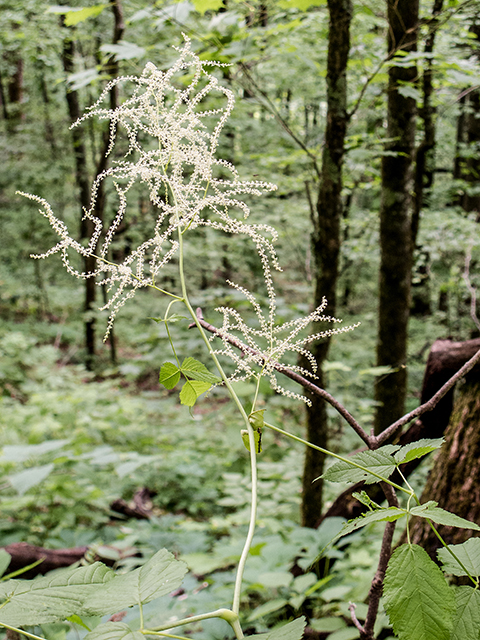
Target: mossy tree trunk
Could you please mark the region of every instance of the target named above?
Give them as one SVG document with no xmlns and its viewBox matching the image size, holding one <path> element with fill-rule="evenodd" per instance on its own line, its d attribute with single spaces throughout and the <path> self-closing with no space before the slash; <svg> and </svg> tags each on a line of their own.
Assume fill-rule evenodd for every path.
<svg viewBox="0 0 480 640">
<path fill-rule="evenodd" d="M 389 69 L 388 96 L 388 120 L 386 154 L 382 160 L 382 189 L 380 215 L 380 240 L 381 252 L 379 302 L 379 323 L 377 339 L 377 366 L 394 366 L 396 372 L 377 378 L 375 385 L 375 399 L 379 404 L 375 418 L 375 430 L 377 434 L 403 415 L 406 393 L 407 376 L 406 371 L 407 332 L 410 301 L 412 250 L 411 225 L 411 195 L 413 184 L 413 160 L 415 148 L 416 102 L 404 89 L 417 81 L 417 68 L 413 63 L 410 67 L 392 65 Z M 388 0 L 388 51 L 391 58 L 398 52 L 416 52 L 419 0 Z"/>
<path fill-rule="evenodd" d="M 321 179 L 315 214 L 312 242 L 315 265 L 314 282 L 315 286 L 314 303 L 318 307 L 325 296 L 328 301 L 327 314 L 335 316 L 339 255 L 341 238 L 340 227 L 342 212 L 342 172 L 345 138 L 348 119 L 347 110 L 347 83 L 346 72 L 350 47 L 350 27 L 352 16 L 351 0 L 328 0 L 328 6 L 330 19 L 327 72 L 327 120 L 322 159 Z M 324 458 L 317 452 L 307 447 L 304 465 L 302 504 L 302 525 L 315 527 L 322 509 L 322 481 L 316 479 L 323 474 Z M 307 440 L 325 448 L 328 438 L 327 412 L 324 401 L 316 396 L 311 396 L 312 405 L 307 410 Z M 323 363 L 327 357 L 330 340 L 314 343 L 312 350 L 318 366 L 318 384 L 324 387 Z M 313 333 L 317 332 L 324 327 L 314 326 Z"/>
</svg>

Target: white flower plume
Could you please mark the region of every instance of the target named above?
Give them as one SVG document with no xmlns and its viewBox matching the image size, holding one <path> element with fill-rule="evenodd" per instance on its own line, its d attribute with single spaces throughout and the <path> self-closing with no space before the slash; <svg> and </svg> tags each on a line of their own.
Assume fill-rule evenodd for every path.
<svg viewBox="0 0 480 640">
<path fill-rule="evenodd" d="M 60 252 L 65 268 L 78 278 L 95 278 L 98 285 L 106 284 L 110 296 L 103 309 L 110 309 L 109 332 L 118 309 L 142 287 L 155 286 L 156 275 L 178 252 L 177 236 L 205 224 L 225 233 L 246 234 L 253 241 L 262 260 L 267 283 L 271 283 L 270 268 L 279 268 L 273 244 L 277 234 L 270 225 L 248 223 L 249 207 L 238 196 L 274 190 L 277 186 L 261 181 L 242 181 L 232 163 L 215 157 L 221 131 L 234 106 L 234 93 L 207 70 L 207 66 L 225 66 L 220 63 L 201 61 L 191 48 L 191 41 L 184 35 L 185 42 L 175 63 L 165 73 L 149 62 L 140 77 L 130 76 L 116 78 L 107 84 L 100 97 L 74 126 L 91 117 L 110 120 L 109 155 L 115 146 L 120 131 L 127 132 L 128 150 L 122 161 L 116 161 L 94 180 L 89 209 L 84 211 L 84 218 L 92 221 L 94 230 L 87 247 L 72 238 L 65 223 L 58 219 L 46 200 L 35 195 L 21 194 L 40 204 L 42 213 L 60 238 L 59 242 L 45 253 L 31 257 L 43 258 Z M 147 185 L 150 200 L 156 209 L 156 220 L 151 237 L 143 240 L 119 265 L 111 261 L 110 250 L 127 208 L 127 194 L 137 181 Z M 100 183 L 111 177 L 118 196 L 117 213 L 107 227 L 96 214 L 96 203 Z M 131 96 L 114 110 L 102 106 L 114 86 L 126 82 L 134 86 Z M 71 250 L 85 257 L 96 257 L 96 269 L 90 272 L 78 270 L 69 259 Z M 212 92 L 224 98 L 225 105 L 212 109 L 205 108 L 204 104 Z M 216 124 L 209 129 L 203 120 L 216 118 Z"/>
</svg>

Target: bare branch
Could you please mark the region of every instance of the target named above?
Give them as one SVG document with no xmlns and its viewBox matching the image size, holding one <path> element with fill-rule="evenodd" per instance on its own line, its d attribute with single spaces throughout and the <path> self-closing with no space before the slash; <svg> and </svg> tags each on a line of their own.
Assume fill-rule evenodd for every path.
<svg viewBox="0 0 480 640">
<path fill-rule="evenodd" d="M 372 444 L 372 448 L 376 448 L 382 444 L 404 425 L 434 408 L 443 397 L 452 389 L 454 385 L 472 369 L 476 364 L 480 363 L 480 348 L 472 358 L 465 363 L 428 401 L 405 415 L 391 425 L 380 434 L 378 436 L 370 438 Z"/>
</svg>

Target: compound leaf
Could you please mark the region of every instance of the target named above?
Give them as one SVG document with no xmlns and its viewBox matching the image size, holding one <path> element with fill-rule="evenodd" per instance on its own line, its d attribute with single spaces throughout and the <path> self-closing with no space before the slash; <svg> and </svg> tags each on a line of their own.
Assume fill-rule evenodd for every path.
<svg viewBox="0 0 480 640">
<path fill-rule="evenodd" d="M 338 534 L 333 538 L 329 544 L 332 544 L 342 537 L 351 533 L 356 530 L 374 522 L 383 521 L 389 521 L 391 522 L 401 518 L 408 514 L 405 510 L 394 507 L 390 507 L 386 508 L 380 509 L 374 511 L 370 511 L 346 523 Z"/>
<path fill-rule="evenodd" d="M 456 606 L 453 590 L 449 587 L 442 572 L 423 549 L 417 545 L 404 544 L 395 551 L 389 561 L 384 583 L 384 595 L 385 607 L 396 635 L 402 640 L 450 640 Z"/>
<path fill-rule="evenodd" d="M 99 615 L 111 614 L 138 604 L 144 604 L 169 593 L 179 587 L 187 570 L 186 564 L 175 559 L 173 555 L 164 548 L 153 556 L 145 565 L 128 573 L 116 576 L 103 588 L 95 593 L 85 601 L 84 613 Z"/>
<path fill-rule="evenodd" d="M 63 570 L 51 576 L 40 577 L 33 580 L 9 580 L 0 584 L 0 600 L 5 602 L 0 609 L 0 624 L 4 623 L 12 626 L 35 625 L 63 620 L 69 616 L 78 613 L 85 601 L 113 578 L 114 572 L 101 563 L 97 562 L 89 566 Z"/>
<path fill-rule="evenodd" d="M 168 362 L 161 366 L 159 377 L 159 382 L 164 385 L 168 389 L 174 388 L 179 381 L 181 376 L 180 374 L 180 370 L 176 364 Z"/>
<path fill-rule="evenodd" d="M 480 637 L 480 592 L 468 586 L 460 586 L 454 588 L 457 608 L 453 626 L 453 631 L 450 640 L 478 640 Z"/>
<path fill-rule="evenodd" d="M 449 547 L 465 567 L 472 576 L 480 576 L 480 538 L 472 538 L 461 544 L 455 545 L 449 545 Z M 437 551 L 437 555 L 443 566 L 446 573 L 458 576 L 468 575 L 462 567 L 447 549 L 442 547 Z"/>
</svg>

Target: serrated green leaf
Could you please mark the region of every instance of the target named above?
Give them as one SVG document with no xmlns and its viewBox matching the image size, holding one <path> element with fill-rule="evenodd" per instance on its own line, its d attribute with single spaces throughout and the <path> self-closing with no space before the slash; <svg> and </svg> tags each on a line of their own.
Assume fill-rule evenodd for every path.
<svg viewBox="0 0 480 640">
<path fill-rule="evenodd" d="M 8 568 L 9 564 L 10 564 L 11 558 L 10 554 L 4 549 L 0 549 L 0 576 L 2 576 Z"/>
<path fill-rule="evenodd" d="M 362 490 L 361 492 L 354 492 L 352 493 L 352 497 L 356 498 L 360 503 L 370 508 L 379 509 L 381 508 L 380 505 L 373 501 L 370 497 L 366 492 Z"/>
<path fill-rule="evenodd" d="M 472 538 L 461 544 L 453 545 L 448 546 L 472 576 L 480 576 L 480 538 Z M 462 567 L 446 548 L 442 547 L 437 552 L 437 556 L 442 563 L 445 572 L 452 575 L 461 576 L 468 575 Z"/>
<path fill-rule="evenodd" d="M 85 601 L 84 614 L 103 615 L 110 614 L 137 604 L 144 604 L 169 593 L 179 587 L 187 570 L 186 563 L 177 560 L 168 550 L 162 549 L 153 556 L 145 565 L 126 574 L 116 576 L 102 589 L 98 591 Z"/>
<path fill-rule="evenodd" d="M 437 565 L 431 560 L 426 551 L 417 545 L 405 544 L 398 548 L 391 557 L 386 572 L 383 591 L 385 607 L 394 631 L 400 640 L 450 640 L 450 636 L 456 607 L 454 593 L 447 583 L 443 574 Z"/>
<path fill-rule="evenodd" d="M 460 528 L 469 529 L 480 531 L 480 526 L 476 524 L 447 511 L 436 506 L 438 504 L 432 500 L 422 505 L 410 509 L 410 513 L 415 516 L 429 519 L 438 524 Z"/>
<path fill-rule="evenodd" d="M 168 389 L 174 388 L 179 381 L 181 376 L 180 370 L 176 364 L 168 362 L 163 364 L 160 370 L 159 378 L 159 382 L 164 385 Z"/>
<path fill-rule="evenodd" d="M 96 628 L 85 636 L 83 640 L 144 640 L 145 636 L 139 631 L 132 631 L 128 625 L 122 622 L 108 622 L 98 625 Z"/>
<path fill-rule="evenodd" d="M 306 625 L 306 621 L 303 616 L 279 628 L 274 630 L 268 634 L 268 640 L 299 640 L 303 637 L 304 629 Z"/>
<path fill-rule="evenodd" d="M 95 598 L 95 593 L 113 578 L 114 572 L 101 563 L 97 562 L 89 566 L 62 570 L 51 576 L 40 577 L 30 581 L 22 580 L 9 580 L 0 584 L 0 601 L 6 601 L 0 609 L 0 622 L 13 626 L 32 625 L 42 624 L 62 620 L 80 611 L 84 603 L 91 595 Z"/>
<path fill-rule="evenodd" d="M 390 454 L 393 445 L 387 445 L 388 449 L 384 447 L 374 451 L 364 451 L 350 457 L 348 462 L 344 461 L 339 461 L 334 464 L 324 473 L 322 477 L 327 480 L 334 482 L 347 482 L 352 483 L 363 481 L 367 483 L 378 482 L 379 478 L 371 473 L 372 472 L 387 479 L 395 469 L 396 465 L 394 458 Z M 357 468 L 359 464 L 363 469 Z"/>
<path fill-rule="evenodd" d="M 454 592 L 456 601 L 456 613 L 453 625 L 453 631 L 450 640 L 479 640 L 480 636 L 480 592 L 468 586 L 460 586 L 454 588 Z"/>
<path fill-rule="evenodd" d="M 185 319 L 188 319 L 187 316 L 183 316 L 179 314 L 173 314 L 165 318 L 159 318 L 151 317 L 147 318 L 150 319 L 158 323 L 163 323 L 167 322 L 172 323 L 178 322 Z"/>
<path fill-rule="evenodd" d="M 194 380 L 186 380 L 186 381 L 180 393 L 180 398 L 181 404 L 191 407 L 194 405 L 201 394 L 204 393 L 210 389 L 212 385 L 210 383 Z"/>
<path fill-rule="evenodd" d="M 347 522 L 338 534 L 333 538 L 329 544 L 330 546 L 332 544 L 342 537 L 351 533 L 356 530 L 374 522 L 383 521 L 387 521 L 391 522 L 399 519 L 407 515 L 406 510 L 401 509 L 394 507 L 389 507 L 369 512 Z"/>
<path fill-rule="evenodd" d="M 444 438 L 439 438 L 437 439 L 422 439 L 412 443 L 410 443 L 400 448 L 398 452 L 395 453 L 394 457 L 397 463 L 398 464 L 402 464 L 421 457 L 441 447 L 444 442 Z"/>
<path fill-rule="evenodd" d="M 91 17 L 95 17 L 101 14 L 104 9 L 109 5 L 106 4 L 100 4 L 92 7 L 88 7 L 77 10 L 72 10 L 68 11 L 65 15 L 65 25 L 69 27 L 74 26 L 86 20 Z"/>
<path fill-rule="evenodd" d="M 261 444 L 261 433 L 255 429 L 254 433 L 255 447 L 257 453 L 261 453 L 262 449 Z M 242 440 L 246 449 L 250 452 L 250 445 L 249 434 L 247 430 L 242 429 L 241 434 Z"/>
<path fill-rule="evenodd" d="M 262 409 L 251 412 L 248 417 L 251 425 L 255 430 L 261 430 L 264 426 L 264 415 L 265 409 Z"/>
<path fill-rule="evenodd" d="M 199 361 L 191 357 L 187 357 L 183 362 L 181 366 L 181 372 L 189 378 L 199 381 L 208 383 L 211 385 L 221 382 L 222 379 L 212 373 Z"/>
</svg>

